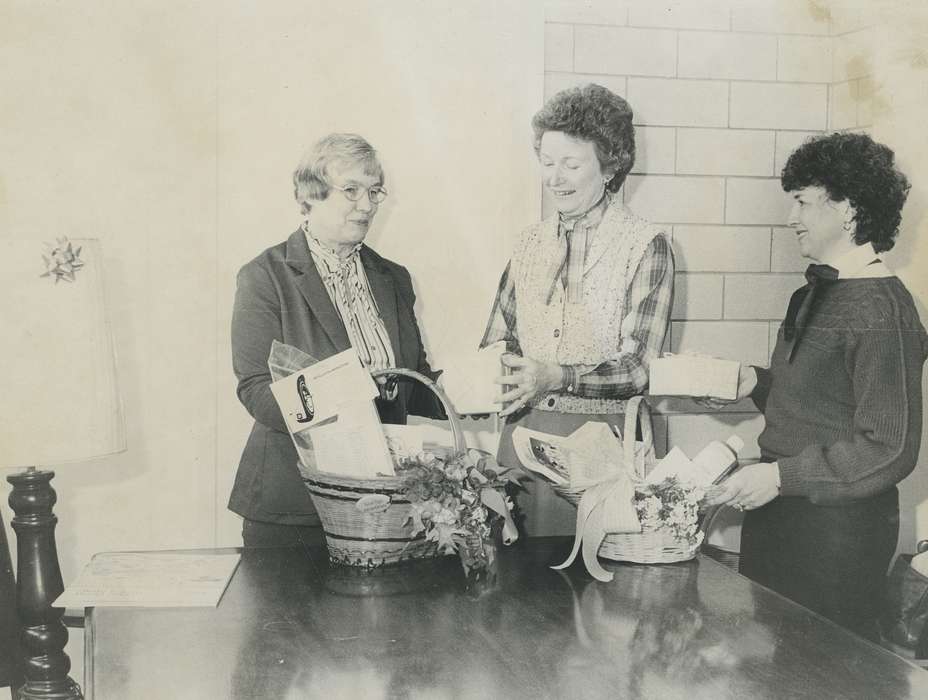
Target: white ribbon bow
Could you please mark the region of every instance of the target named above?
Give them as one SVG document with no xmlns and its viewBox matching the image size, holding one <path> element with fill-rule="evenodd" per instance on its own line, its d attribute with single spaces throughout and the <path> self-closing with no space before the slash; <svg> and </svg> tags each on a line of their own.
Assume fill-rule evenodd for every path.
<svg viewBox="0 0 928 700">
<path fill-rule="evenodd" d="M 566 561 L 550 568 L 557 570 L 565 568 L 573 562 L 582 544 L 582 557 L 588 571 L 596 579 L 606 583 L 613 579 L 613 574 L 601 566 L 597 557 L 598 551 L 606 535 L 616 533 L 641 533 L 641 524 L 634 505 L 635 485 L 626 471 L 622 470 L 589 488 L 584 492 L 578 505 L 575 537 L 572 550 Z"/>
</svg>

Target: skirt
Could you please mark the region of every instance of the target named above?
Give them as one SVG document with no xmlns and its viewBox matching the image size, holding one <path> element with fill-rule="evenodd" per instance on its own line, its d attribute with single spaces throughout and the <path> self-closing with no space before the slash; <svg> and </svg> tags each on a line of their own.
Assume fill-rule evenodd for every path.
<svg viewBox="0 0 928 700">
<path fill-rule="evenodd" d="M 868 639 L 877 640 L 876 620 L 881 608 L 886 573 L 896 547 L 899 529 L 898 490 L 894 488 L 865 500 L 833 505 L 818 505 L 802 497 L 780 497 L 757 509 L 746 512 L 742 527 L 740 573 L 811 610 Z"/>
</svg>

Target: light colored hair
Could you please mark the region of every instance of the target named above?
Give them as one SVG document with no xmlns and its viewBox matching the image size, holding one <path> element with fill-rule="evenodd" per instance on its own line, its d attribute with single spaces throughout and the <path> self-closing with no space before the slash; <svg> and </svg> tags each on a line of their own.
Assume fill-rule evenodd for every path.
<svg viewBox="0 0 928 700">
<path fill-rule="evenodd" d="M 311 208 L 311 200 L 324 200 L 329 196 L 330 188 L 327 179 L 329 168 L 334 164 L 345 166 L 360 164 L 364 166 L 366 175 L 379 176 L 383 184 L 383 170 L 376 151 L 362 136 L 350 133 L 332 133 L 322 138 L 313 145 L 301 160 L 293 174 L 294 196 L 303 214 L 308 214 Z"/>
</svg>

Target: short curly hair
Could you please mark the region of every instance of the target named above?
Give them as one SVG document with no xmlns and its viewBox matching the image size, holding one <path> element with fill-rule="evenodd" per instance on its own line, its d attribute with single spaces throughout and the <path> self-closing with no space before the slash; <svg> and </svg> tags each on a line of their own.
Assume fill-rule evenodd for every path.
<svg viewBox="0 0 928 700">
<path fill-rule="evenodd" d="M 633 111 L 627 101 L 602 86 L 590 83 L 579 87 L 569 88 L 556 93 L 532 119 L 535 152 L 539 153 L 542 136 L 548 131 L 560 131 L 572 137 L 592 142 L 602 171 L 612 176 L 606 184 L 606 190 L 617 193 L 635 162 L 635 135 L 632 123 Z"/>
<path fill-rule="evenodd" d="M 365 173 L 380 177 L 382 184 L 384 176 L 377 152 L 362 136 L 350 133 L 331 133 L 317 141 L 304 156 L 293 173 L 294 196 L 303 214 L 308 214 L 311 208 L 311 200 L 321 201 L 328 197 L 330 189 L 327 179 L 329 167 L 334 164 L 348 165 L 363 164 Z"/>
<path fill-rule="evenodd" d="M 781 183 L 784 190 L 789 192 L 812 186 L 823 187 L 832 201 L 847 200 L 855 210 L 856 230 L 853 239 L 858 246 L 870 242 L 878 253 L 893 248 L 901 219 L 901 211 L 911 186 L 906 176 L 895 168 L 893 151 L 885 145 L 876 142 L 868 135 L 856 133 L 834 133 L 827 135 L 812 137 L 797 148 L 789 157 L 781 173 Z"/>
</svg>

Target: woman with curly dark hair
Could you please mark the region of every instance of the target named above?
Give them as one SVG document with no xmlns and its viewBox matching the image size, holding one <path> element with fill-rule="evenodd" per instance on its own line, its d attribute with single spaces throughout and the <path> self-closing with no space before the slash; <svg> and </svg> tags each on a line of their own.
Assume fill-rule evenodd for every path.
<svg viewBox="0 0 928 700">
<path fill-rule="evenodd" d="M 909 292 L 878 256 L 893 246 L 910 183 L 895 167 L 893 151 L 862 134 L 834 134 L 810 139 L 791 155 L 781 175 L 782 186 L 795 200 L 789 222 L 796 234 L 801 255 L 816 261 L 806 272 L 808 284 L 793 294 L 768 369 L 743 366 L 738 398 L 750 396 L 765 416 L 766 426 L 759 439 L 763 461 L 742 468 L 723 483 L 710 500 L 744 509 L 740 572 L 863 636 L 877 639 L 876 620 L 885 573 L 896 547 L 898 532 L 898 484 L 916 465 L 922 429 L 922 369 L 928 350 L 928 340 Z"/>
<path fill-rule="evenodd" d="M 667 233 L 632 213 L 617 194 L 634 163 L 635 145 L 632 110 L 625 100 L 599 85 L 590 84 L 556 93 L 533 118 L 534 142 L 544 186 L 558 212 L 549 218 L 524 230 L 503 273 L 482 345 L 505 339 L 509 353 L 502 358 L 512 373 L 502 378 L 505 425 L 501 438 L 498 459 L 504 465 L 519 466 L 511 441 L 513 429 L 519 425 L 551 434 L 567 435 L 589 420 L 622 425 L 626 399 L 642 393 L 647 386 L 649 361 L 658 356 L 667 329 L 671 305 L 674 265 Z M 536 488 L 533 504 L 522 503 L 528 531 L 531 535 L 573 533 L 576 515 L 573 509 L 544 488 Z"/>
</svg>

